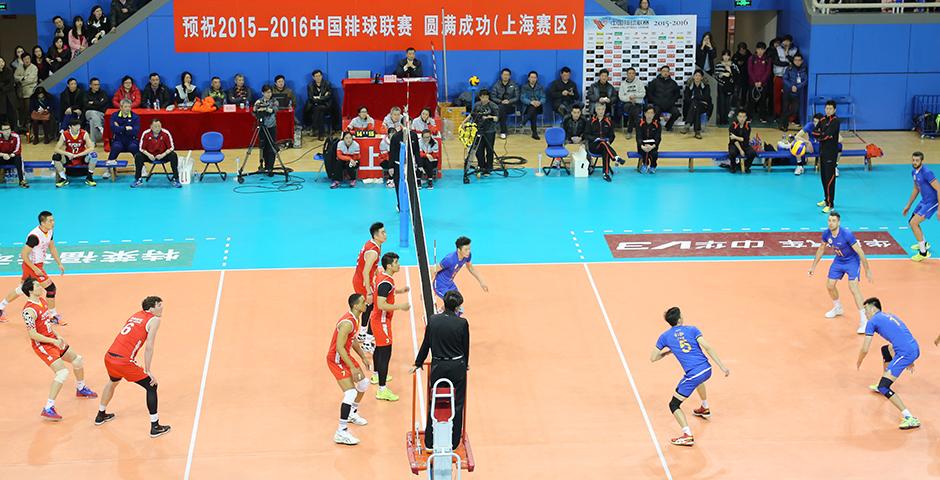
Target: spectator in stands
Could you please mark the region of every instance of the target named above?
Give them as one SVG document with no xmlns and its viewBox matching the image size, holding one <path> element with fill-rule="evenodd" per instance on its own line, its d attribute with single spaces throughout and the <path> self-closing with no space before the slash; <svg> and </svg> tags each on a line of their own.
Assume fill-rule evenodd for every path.
<svg viewBox="0 0 940 480">
<path fill-rule="evenodd" d="M 60 188 L 69 185 L 66 168 L 87 168 L 86 181 L 86 185 L 93 187 L 97 185 L 93 178 L 96 164 L 88 155 L 94 151 L 94 144 L 86 131 L 82 129 L 80 121 L 73 119 L 61 133 L 55 147 L 52 159 L 57 175 L 56 187 Z"/>
<path fill-rule="evenodd" d="M 741 75 L 736 86 L 735 97 L 735 104 L 738 109 L 745 108 L 747 104 L 748 93 L 749 89 L 748 68 L 751 53 L 746 42 L 740 42 L 735 53 L 732 57 L 732 61 L 737 67 Z"/>
<path fill-rule="evenodd" d="M 588 150 L 593 156 L 601 158 L 603 163 L 603 179 L 609 183 L 611 180 L 612 169 L 611 163 L 613 160 L 623 165 L 623 161 L 612 147 L 615 137 L 615 130 L 611 118 L 606 113 L 607 104 L 599 102 L 594 104 L 594 113 L 587 127 L 585 138 Z"/>
<path fill-rule="evenodd" d="M 58 38 L 63 38 L 64 41 L 67 36 L 67 29 L 63 17 L 56 15 L 52 21 L 54 26 L 53 39 Z"/>
<path fill-rule="evenodd" d="M 619 90 L 619 99 L 621 103 L 624 117 L 624 126 L 626 130 L 626 138 L 630 140 L 633 136 L 633 131 L 640 119 L 644 101 L 646 94 L 646 87 L 641 80 L 637 78 L 635 67 L 628 67 L 626 71 L 626 76 L 621 82 Z"/>
<path fill-rule="evenodd" d="M 773 62 L 773 67 L 774 83 L 773 90 L 774 114 L 780 116 L 783 110 L 784 93 L 784 82 L 783 77 L 788 67 L 792 64 L 794 57 L 798 52 L 798 48 L 794 46 L 792 36 L 786 34 L 774 49 Z"/>
<path fill-rule="evenodd" d="M 276 124 L 276 115 L 278 108 L 277 102 L 273 98 L 273 88 L 267 84 L 262 87 L 262 96 L 254 102 L 253 111 L 266 132 L 260 132 L 259 138 L 260 148 L 262 154 L 261 159 L 263 163 L 260 166 L 259 171 L 263 169 L 268 177 L 273 176 L 273 168 L 277 150 L 275 142 L 277 137 Z"/>
<path fill-rule="evenodd" d="M 145 108 L 158 110 L 168 108 L 174 104 L 174 95 L 166 86 L 162 84 L 159 74 L 155 73 L 150 73 L 148 85 L 144 87 L 141 93 L 141 106 Z"/>
<path fill-rule="evenodd" d="M 390 110 L 390 113 L 385 116 L 382 123 L 382 127 L 384 131 L 393 132 L 401 132 L 405 127 L 405 122 L 401 108 L 397 106 L 393 106 Z"/>
<path fill-rule="evenodd" d="M 14 71 L 22 65 L 22 60 L 21 58 L 24 53 L 27 53 L 24 47 L 18 45 L 15 49 L 13 57 L 9 65 L 12 71 Z"/>
<path fill-rule="evenodd" d="M 479 93 L 479 98 L 472 109 L 471 116 L 478 126 L 478 132 L 481 136 L 481 141 L 477 150 L 476 155 L 478 167 L 483 176 L 489 176 L 492 169 L 495 155 L 494 145 L 496 130 L 496 123 L 499 118 L 499 114 L 500 110 L 498 105 L 490 101 L 490 96 L 489 91 L 485 89 L 481 89 Z"/>
<path fill-rule="evenodd" d="M 7 66 L 5 61 L 0 57 L 0 122 L 8 122 L 11 127 L 17 127 L 19 119 L 18 112 L 18 102 L 13 69 Z"/>
<path fill-rule="evenodd" d="M 529 122 L 531 130 L 531 137 L 536 140 L 540 139 L 537 129 L 537 116 L 543 113 L 543 105 L 546 98 L 544 89 L 538 81 L 538 73 L 531 70 L 527 76 L 527 81 L 520 89 L 520 97 L 523 108 L 523 116 Z"/>
<path fill-rule="evenodd" d="M 668 113 L 670 116 L 665 125 L 665 130 L 671 132 L 674 124 L 677 120 L 679 116 L 679 111 L 675 103 L 680 99 L 682 92 L 679 86 L 671 76 L 671 71 L 668 66 L 664 65 L 659 70 L 659 75 L 648 83 L 646 90 L 647 102 L 655 106 L 657 111 L 661 113 Z"/>
<path fill-rule="evenodd" d="M 69 78 L 67 81 L 67 86 L 60 95 L 59 100 L 59 111 L 62 124 L 67 125 L 72 118 L 76 118 L 82 121 L 82 114 L 84 106 L 84 92 L 79 85 L 75 78 Z"/>
<path fill-rule="evenodd" d="M 683 116 L 686 124 L 682 132 L 687 134 L 690 122 L 693 126 L 695 138 L 701 139 L 702 117 L 704 114 L 706 122 L 711 115 L 713 108 L 710 85 L 705 81 L 703 72 L 697 69 L 690 80 L 686 82 L 686 86 L 684 92 L 684 111 Z"/>
<path fill-rule="evenodd" d="M 729 127 L 729 150 L 730 172 L 735 174 L 739 166 L 739 159 L 744 161 L 741 168 L 745 173 L 749 174 L 754 160 L 756 157 L 756 153 L 750 144 L 751 127 L 748 118 L 747 112 L 743 110 L 738 110 L 736 118 Z"/>
<path fill-rule="evenodd" d="M 780 129 L 785 132 L 788 131 L 789 124 L 793 121 L 800 123 L 801 121 L 800 111 L 804 92 L 806 91 L 808 75 L 808 70 L 804 62 L 802 54 L 796 53 L 793 58 L 792 63 L 785 71 L 783 77 L 784 89 L 782 103 L 782 113 L 780 117 Z"/>
<path fill-rule="evenodd" d="M 291 88 L 287 87 L 284 75 L 276 75 L 272 91 L 272 96 L 280 108 L 284 109 L 293 107 L 296 103 L 295 95 Z"/>
<path fill-rule="evenodd" d="M 32 53 L 33 63 L 36 65 L 38 74 L 38 80 L 40 83 L 50 76 L 51 72 L 49 63 L 45 57 L 42 47 L 37 45 L 33 49 Z"/>
<path fill-rule="evenodd" d="M 56 37 L 47 52 L 46 60 L 49 64 L 50 71 L 55 72 L 71 60 L 72 54 L 68 46 L 62 37 Z"/>
<path fill-rule="evenodd" d="M 439 142 L 433 138 L 429 130 L 422 130 L 419 142 L 418 176 L 417 180 L 419 188 L 422 186 L 422 178 L 426 183 L 426 187 L 433 190 L 433 182 L 436 176 L 439 158 Z"/>
<path fill-rule="evenodd" d="M 112 28 L 110 20 L 104 13 L 103 9 L 99 4 L 92 7 L 87 23 L 87 36 L 89 39 L 89 44 L 92 45 L 96 43 L 104 37 Z"/>
<path fill-rule="evenodd" d="M 771 63 L 766 51 L 766 44 L 758 41 L 754 55 L 751 56 L 748 62 L 748 75 L 750 86 L 748 97 L 748 107 L 750 119 L 759 119 L 763 122 L 768 122 L 771 114 L 770 107 L 770 92 L 772 87 L 768 83 L 771 79 Z"/>
<path fill-rule="evenodd" d="M 22 147 L 19 135 L 12 131 L 12 125 L 10 121 L 6 119 L 0 119 L 0 166 L 15 166 L 19 182 L 20 188 L 30 188 L 26 180 L 25 180 L 22 156 Z M 0 177 L 0 183 L 5 182 L 5 174 Z M 5 172 L 5 170 L 0 169 L 0 172 Z M 4 61 L 0 58 L 0 62 Z"/>
<path fill-rule="evenodd" d="M 412 121 L 412 130 L 418 132 L 424 132 L 422 131 L 427 130 L 436 135 L 438 131 L 435 119 L 431 116 L 431 112 L 430 108 L 426 107 L 421 110 L 419 116 Z"/>
<path fill-rule="evenodd" d="M 416 78 L 424 76 L 421 62 L 416 57 L 416 50 L 412 47 L 408 47 L 406 50 L 406 55 L 404 59 L 400 60 L 394 73 L 397 77 L 404 78 Z"/>
<path fill-rule="evenodd" d="M 128 75 L 123 77 L 120 86 L 112 97 L 112 106 L 115 108 L 120 108 L 120 102 L 125 99 L 130 100 L 132 108 L 139 108 L 141 104 L 141 94 L 132 77 Z"/>
<path fill-rule="evenodd" d="M 101 89 L 100 80 L 93 76 L 89 81 L 89 88 L 84 97 L 83 105 L 84 117 L 87 122 L 89 129 L 89 133 L 95 143 L 100 143 L 102 139 L 104 119 L 105 113 L 110 103 L 110 97 Z"/>
<path fill-rule="evenodd" d="M 358 131 L 375 131 L 375 120 L 369 115 L 368 110 L 365 106 L 361 106 L 358 110 L 357 116 L 351 119 L 348 125 L 348 130 L 353 132 Z"/>
<path fill-rule="evenodd" d="M 640 0 L 637 8 L 632 15 L 639 16 L 651 16 L 656 15 L 655 11 L 651 8 L 649 0 Z"/>
<path fill-rule="evenodd" d="M 211 80 L 209 86 L 203 91 L 202 96 L 203 99 L 209 98 L 213 98 L 216 106 L 220 108 L 225 102 L 226 94 L 222 87 L 221 78 L 215 75 Z"/>
<path fill-rule="evenodd" d="M 135 13 L 136 9 L 133 0 L 112 0 L 111 5 L 110 13 L 115 27 L 117 27 Z"/>
<path fill-rule="evenodd" d="M 40 127 L 42 130 L 45 145 L 51 143 L 55 137 L 57 122 L 53 113 L 55 109 L 52 103 L 52 99 L 44 87 L 38 86 L 30 98 L 30 117 L 32 137 L 32 145 L 39 145 Z"/>
<path fill-rule="evenodd" d="M 658 156 L 661 139 L 662 130 L 655 107 L 651 105 L 647 105 L 644 110 L 644 114 L 637 129 L 637 150 L 640 157 L 640 164 L 638 170 L 642 173 L 647 173 L 654 174 L 658 164 Z"/>
<path fill-rule="evenodd" d="M 21 130 L 26 128 L 29 125 L 30 99 L 38 83 L 38 69 L 32 62 L 32 58 L 28 53 L 24 53 L 21 57 L 21 64 L 14 73 L 14 79 L 19 85 L 18 96 L 20 104 L 20 122 Z"/>
<path fill-rule="evenodd" d="M 312 130 L 316 133 L 318 139 L 322 139 L 327 126 L 325 120 L 327 115 L 331 113 L 334 99 L 333 89 L 331 83 L 324 78 L 323 72 L 319 69 L 312 71 L 312 80 L 307 87 L 307 101 L 304 108 L 303 117 L 303 123 L 310 126 Z"/>
<path fill-rule="evenodd" d="M 390 161 L 390 154 L 391 132 L 386 132 L 382 137 L 379 146 L 379 152 L 376 160 L 383 169 L 383 178 L 386 182 L 386 186 L 389 188 L 395 188 L 394 172 L 398 165 L 398 161 Z"/>
<path fill-rule="evenodd" d="M 508 132 L 508 116 L 516 113 L 517 104 L 520 98 L 520 91 L 518 86 L 511 78 L 511 70 L 507 68 L 502 68 L 500 75 L 500 79 L 494 84 L 489 91 L 499 110 L 499 131 L 501 139 L 505 139 Z"/>
<path fill-rule="evenodd" d="M 587 121 L 582 112 L 582 107 L 577 104 L 571 107 L 570 114 L 562 121 L 562 127 L 565 132 L 565 137 L 566 143 L 575 144 L 583 144 L 587 128 Z"/>
<path fill-rule="evenodd" d="M 553 81 L 550 85 L 547 94 L 547 96 L 556 113 L 563 118 L 569 114 L 573 106 L 578 104 L 580 97 L 580 93 L 577 84 L 570 80 L 571 75 L 571 71 L 569 67 L 565 66 L 560 70 L 559 78 Z"/>
<path fill-rule="evenodd" d="M 234 76 L 234 86 L 227 92 L 226 103 L 238 105 L 242 108 L 251 104 L 252 96 L 250 89 L 245 85 L 245 76 L 239 73 Z"/>
<path fill-rule="evenodd" d="M 78 15 L 73 18 L 73 26 L 69 31 L 67 37 L 69 47 L 74 57 L 81 54 L 89 45 L 87 34 L 82 16 Z"/>
<path fill-rule="evenodd" d="M 131 110 L 131 102 L 125 98 L 120 104 L 120 110 L 111 114 L 110 122 L 111 134 L 109 160 L 115 160 L 120 153 L 129 153 L 134 157 L 139 151 L 140 125 L 140 117 Z"/>
<path fill-rule="evenodd" d="M 614 101 L 617 97 L 617 92 L 613 86 L 609 81 L 609 71 L 606 69 L 601 69 L 598 73 L 598 80 L 592 84 L 589 88 L 586 96 L 588 101 L 591 106 L 601 103 L 605 105 L 605 114 L 610 117 L 613 113 L 614 105 Z"/>
<path fill-rule="evenodd" d="M 333 189 L 340 187 L 340 179 L 349 179 L 349 187 L 355 187 L 358 176 L 358 170 L 360 159 L 360 145 L 354 140 L 351 132 L 348 131 L 343 134 L 342 141 L 337 143 L 336 152 L 336 157 L 342 167 L 340 171 L 339 178 L 333 181 L 330 188 Z"/>
<path fill-rule="evenodd" d="M 142 171 L 145 163 L 150 162 L 163 161 L 170 164 L 172 174 L 171 185 L 175 188 L 180 188 L 178 169 L 178 157 L 172 135 L 169 131 L 162 128 L 162 124 L 159 118 L 154 118 L 149 129 L 145 130 L 140 137 L 139 144 L 139 150 L 135 156 L 135 181 L 131 185 L 131 189 L 142 185 Z"/>
<path fill-rule="evenodd" d="M 716 121 L 717 125 L 722 126 L 727 125 L 730 120 L 731 109 L 735 102 L 734 98 L 739 79 L 741 74 L 737 66 L 732 60 L 731 50 L 725 49 L 722 53 L 720 62 L 716 64 L 715 71 L 715 77 L 717 85 L 717 116 Z"/>
<path fill-rule="evenodd" d="M 711 32 L 705 32 L 702 37 L 700 44 L 696 52 L 695 63 L 696 61 L 696 67 L 706 75 L 713 76 L 714 72 L 716 52 L 712 44 L 712 37 Z"/>
<path fill-rule="evenodd" d="M 181 75 L 181 83 L 175 87 L 174 100 L 175 100 L 178 108 L 191 109 L 198 95 L 195 85 L 193 83 L 193 78 L 191 73 L 185 70 Z"/>
</svg>

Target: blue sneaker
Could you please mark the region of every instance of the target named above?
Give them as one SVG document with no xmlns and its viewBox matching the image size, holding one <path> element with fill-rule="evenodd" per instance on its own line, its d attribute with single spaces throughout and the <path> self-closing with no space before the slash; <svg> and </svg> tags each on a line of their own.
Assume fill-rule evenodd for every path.
<svg viewBox="0 0 940 480">
<path fill-rule="evenodd" d="M 137 188 L 143 185 L 143 183 L 144 183 L 142 179 L 137 179 L 129 186 L 132 188 Z"/>
<path fill-rule="evenodd" d="M 62 420 L 62 416 L 57 413 L 54 406 L 49 408 L 44 408 L 41 413 L 41 417 L 47 420 L 54 421 L 58 421 Z"/>
<path fill-rule="evenodd" d="M 640 169 L 640 173 L 645 174 L 646 174 L 648 170 L 648 166 L 646 165 L 642 165 Z"/>
<path fill-rule="evenodd" d="M 97 393 L 93 392 L 87 385 L 80 389 L 76 389 L 76 397 L 93 399 L 98 397 Z"/>
<path fill-rule="evenodd" d="M 171 182 L 171 186 L 174 188 L 181 188 L 182 185 L 181 184 L 178 180 L 172 180 Z"/>
<path fill-rule="evenodd" d="M 648 171 L 649 174 L 655 174 L 656 172 L 656 168 L 650 167 Z"/>
</svg>

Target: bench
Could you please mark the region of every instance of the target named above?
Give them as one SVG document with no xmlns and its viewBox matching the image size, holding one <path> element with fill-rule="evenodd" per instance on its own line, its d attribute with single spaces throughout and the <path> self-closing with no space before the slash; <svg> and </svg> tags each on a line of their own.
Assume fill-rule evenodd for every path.
<svg viewBox="0 0 940 480">
<path fill-rule="evenodd" d="M 727 160 L 728 156 L 727 151 L 659 151 L 658 159 L 688 159 L 688 167 L 690 172 L 694 170 L 694 159 L 709 159 L 717 161 Z M 629 158 L 637 159 L 638 165 L 642 156 L 637 152 L 632 151 L 627 154 Z"/>
<path fill-rule="evenodd" d="M 125 168 L 129 165 L 127 160 L 98 160 L 96 163 L 96 168 L 108 168 L 111 172 L 111 182 L 115 181 L 117 174 L 117 168 Z M 51 161 L 24 161 L 23 166 L 25 171 L 30 171 L 36 169 L 54 169 L 53 162 Z M 7 165 L 0 168 L 15 168 L 15 166 Z"/>
<path fill-rule="evenodd" d="M 659 151 L 659 159 L 669 158 L 672 159 L 688 159 L 689 172 L 694 171 L 694 159 L 710 159 L 716 161 L 728 160 L 728 153 L 725 151 Z M 769 171 L 772 169 L 772 159 L 794 158 L 790 152 L 785 150 L 758 152 L 758 158 L 764 160 L 764 167 Z M 856 149 L 854 150 L 844 150 L 840 153 L 842 158 L 849 157 L 859 157 L 863 158 L 864 165 L 866 170 L 871 171 L 872 167 L 871 159 L 867 155 L 867 151 L 863 149 Z M 637 159 L 638 165 L 641 158 L 638 152 L 631 151 L 627 154 L 629 158 Z M 818 165 L 818 152 L 807 153 L 807 157 L 815 158 Z"/>
</svg>

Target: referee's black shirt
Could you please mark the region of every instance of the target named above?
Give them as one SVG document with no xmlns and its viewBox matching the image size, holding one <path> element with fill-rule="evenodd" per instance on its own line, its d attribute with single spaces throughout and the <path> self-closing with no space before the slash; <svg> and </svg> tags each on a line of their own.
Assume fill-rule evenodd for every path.
<svg viewBox="0 0 940 480">
<path fill-rule="evenodd" d="M 432 315 L 429 319 L 424 338 L 414 363 L 416 367 L 421 368 L 427 357 L 430 349 L 433 353 L 433 360 L 448 360 L 460 358 L 469 366 L 469 352 L 470 340 L 469 325 L 466 319 L 462 318 L 451 312 Z"/>
</svg>

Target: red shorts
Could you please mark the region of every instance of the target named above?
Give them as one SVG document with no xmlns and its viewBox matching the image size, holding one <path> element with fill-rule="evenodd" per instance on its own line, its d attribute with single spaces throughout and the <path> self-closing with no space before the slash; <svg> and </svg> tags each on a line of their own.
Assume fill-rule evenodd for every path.
<svg viewBox="0 0 940 480">
<path fill-rule="evenodd" d="M 338 363 L 328 360 L 327 361 L 328 367 L 333 375 L 337 381 L 342 380 L 348 378 L 352 378 L 352 371 L 348 369 L 345 363 Z M 355 367 L 361 369 L 360 365 L 358 363 L 354 358 L 350 357 Z"/>
<path fill-rule="evenodd" d="M 67 345 L 64 350 L 62 350 L 52 344 L 44 343 L 37 345 L 34 341 L 32 346 L 35 353 L 47 366 L 51 366 L 52 363 L 59 359 L 67 352 L 69 347 Z"/>
<path fill-rule="evenodd" d="M 44 271 L 43 263 L 36 263 L 34 264 L 42 273 L 37 275 L 35 271 L 24 263 L 22 266 L 22 271 L 21 282 L 29 278 L 33 278 L 40 283 L 42 283 L 48 280 L 48 274 Z"/>
<path fill-rule="evenodd" d="M 375 338 L 375 343 L 376 347 L 388 346 L 392 344 L 392 337 L 393 339 L 391 320 L 384 320 L 382 315 L 379 315 L 377 319 L 370 319 L 372 332 Z M 373 324 L 372 320 L 378 320 Z"/>
<path fill-rule="evenodd" d="M 106 352 L 104 360 L 107 373 L 112 380 L 123 378 L 130 382 L 136 382 L 148 377 L 148 376 L 141 367 L 131 360 L 121 357 L 116 357 Z"/>
</svg>

